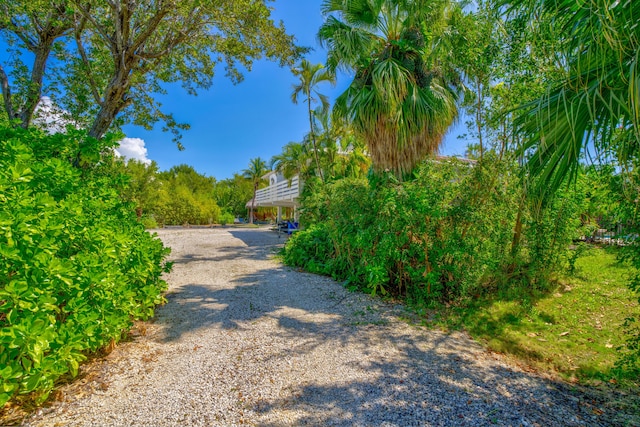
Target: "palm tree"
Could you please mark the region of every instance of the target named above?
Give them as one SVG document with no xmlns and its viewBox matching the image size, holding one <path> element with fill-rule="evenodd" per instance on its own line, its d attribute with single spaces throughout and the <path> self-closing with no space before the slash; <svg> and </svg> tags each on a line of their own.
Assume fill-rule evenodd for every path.
<svg viewBox="0 0 640 427">
<path fill-rule="evenodd" d="M 312 104 L 319 100 L 323 109 L 328 110 L 329 106 L 329 102 L 327 97 L 317 91 L 317 86 L 323 82 L 328 82 L 335 85 L 335 75 L 331 73 L 321 64 L 312 65 L 308 60 L 304 59 L 300 63 L 298 67 L 292 70 L 294 74 L 300 78 L 299 83 L 294 85 L 294 90 L 291 95 L 293 103 L 297 104 L 299 96 L 302 95 L 306 97 L 304 100 L 307 104 L 310 130 L 310 137 L 313 145 L 313 149 L 317 168 L 321 179 L 324 183 L 324 179 L 320 165 L 314 128 Z"/>
<path fill-rule="evenodd" d="M 314 121 L 317 134 L 318 145 L 321 155 L 320 159 L 323 169 L 329 173 L 331 178 L 356 177 L 361 177 L 365 175 L 370 166 L 370 161 L 365 152 L 365 148 L 361 140 L 355 137 L 349 126 L 343 121 L 334 121 L 329 111 L 318 108 L 314 111 Z"/>
<path fill-rule="evenodd" d="M 321 166 L 324 174 L 333 177 L 336 165 L 337 147 L 338 149 L 337 141 L 339 141 L 341 129 L 333 123 L 329 109 L 327 108 L 317 107 L 313 113 L 313 118 L 314 128 L 316 132 L 316 142 L 321 154 L 320 158 Z"/>
<path fill-rule="evenodd" d="M 263 177 L 269 170 L 264 160 L 259 157 L 250 160 L 249 167 L 243 171 L 243 176 L 247 179 L 251 181 L 253 185 L 253 197 L 251 202 L 249 223 L 253 224 L 254 211 L 255 205 L 256 194 L 260 184 L 264 181 Z"/>
<path fill-rule="evenodd" d="M 365 152 L 366 150 L 363 142 L 352 134 L 346 134 L 339 140 L 339 161 L 340 175 L 346 177 L 360 178 L 365 177 L 371 165 L 370 159 Z"/>
<path fill-rule="evenodd" d="M 536 180 L 538 191 L 558 190 L 567 177 L 575 178 L 579 169 L 581 156 L 585 154 L 588 146 L 593 145 L 598 154 L 613 153 L 623 165 L 637 159 L 640 154 L 640 29 L 637 23 L 640 12 L 640 1 L 590 0 L 504 0 L 500 7 L 508 5 L 510 14 L 531 17 L 550 16 L 549 21 L 566 37 L 560 41 L 559 53 L 564 59 L 563 78 L 551 83 L 547 92 L 537 100 L 522 106 L 516 124 L 524 139 L 522 153 L 533 152 L 528 162 L 529 169 Z"/>
<path fill-rule="evenodd" d="M 297 175 L 304 176 L 308 170 L 309 164 L 311 161 L 309 154 L 304 145 L 296 142 L 291 142 L 283 146 L 282 153 L 272 157 L 271 162 L 272 169 L 283 174 L 286 179 L 290 180 Z"/>
<path fill-rule="evenodd" d="M 453 8 L 447 1 L 435 2 L 431 0 L 324 0 L 323 11 L 327 17 L 318 34 L 320 41 L 328 50 L 328 68 L 332 71 L 338 68 L 354 71 L 355 77 L 349 87 L 336 101 L 333 113 L 350 122 L 356 134 L 366 140 L 375 172 L 393 171 L 399 178 L 412 171 L 416 164 L 426 156 L 437 151 L 447 130 L 457 116 L 455 77 L 447 66 L 440 61 L 438 45 L 445 31 L 448 13 Z"/>
</svg>

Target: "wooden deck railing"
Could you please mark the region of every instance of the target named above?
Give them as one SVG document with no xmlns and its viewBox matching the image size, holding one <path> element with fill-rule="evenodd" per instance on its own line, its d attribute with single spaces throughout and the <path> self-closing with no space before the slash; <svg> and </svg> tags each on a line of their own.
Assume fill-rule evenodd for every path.
<svg viewBox="0 0 640 427">
<path fill-rule="evenodd" d="M 277 206 L 278 203 L 287 202 L 291 203 L 300 196 L 300 184 L 298 176 L 295 176 L 290 182 L 287 180 L 265 188 L 258 190 L 256 194 L 256 206 Z"/>
</svg>

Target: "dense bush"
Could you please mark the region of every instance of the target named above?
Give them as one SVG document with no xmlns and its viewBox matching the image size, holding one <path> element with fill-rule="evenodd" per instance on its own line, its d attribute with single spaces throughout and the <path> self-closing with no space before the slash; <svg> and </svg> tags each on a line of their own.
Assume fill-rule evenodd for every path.
<svg viewBox="0 0 640 427">
<path fill-rule="evenodd" d="M 221 225 L 233 224 L 235 220 L 235 218 L 231 213 L 227 212 L 223 212 L 219 217 L 219 221 Z"/>
<path fill-rule="evenodd" d="M 49 136 L 39 132 L 0 128 L 0 308 L 0 405 L 18 394 L 34 392 L 37 399 L 44 399 L 60 377 L 68 373 L 75 375 L 87 354 L 119 339 L 131 326 L 134 319 L 148 318 L 162 298 L 161 294 L 167 285 L 159 278 L 167 268 L 163 261 L 168 251 L 157 238 L 152 237 L 136 219 L 134 207 L 122 201 L 116 186 L 123 180 L 110 169 L 108 156 L 102 156 L 101 152 L 110 152 L 109 144 L 86 138 L 78 131 Z"/>
<path fill-rule="evenodd" d="M 198 225 L 210 225 L 219 221 L 221 210 L 214 198 L 215 179 L 198 173 L 191 166 L 185 165 L 173 166 L 169 171 L 159 173 L 155 176 L 160 181 L 159 202 L 154 212 L 154 216 L 161 224 L 170 225 L 181 225 L 185 224 Z"/>
<path fill-rule="evenodd" d="M 221 210 L 215 199 L 215 179 L 198 173 L 193 167 L 186 165 L 173 166 L 169 171 L 159 172 L 156 162 L 146 164 L 132 159 L 127 161 L 120 159 L 113 165 L 127 177 L 125 185 L 121 189 L 121 197 L 132 203 L 140 220 L 147 224 L 149 228 L 155 228 L 159 225 L 210 225 L 220 220 Z"/>
<path fill-rule="evenodd" d="M 316 274 L 341 276 L 341 272 L 335 271 L 332 267 L 332 263 L 335 259 L 334 247 L 329 237 L 330 233 L 326 224 L 317 224 L 311 226 L 302 232 L 297 232 L 290 237 L 284 252 L 284 262 L 290 265 L 294 265 Z"/>
<path fill-rule="evenodd" d="M 422 305 L 429 305 L 435 302 L 450 302 L 497 290 L 521 276 L 531 283 L 542 284 L 548 273 L 563 262 L 566 249 L 576 231 L 579 205 L 571 198 L 560 196 L 541 206 L 523 199 L 520 179 L 514 167 L 498 161 L 475 167 L 457 161 L 430 162 L 420 165 L 411 181 L 399 182 L 391 175 L 384 177 L 372 177 L 368 180 L 346 179 L 329 184 L 325 192 L 312 195 L 305 200 L 305 213 L 317 224 L 291 238 L 285 250 L 284 262 L 344 280 L 371 293 L 390 293 L 404 295 L 412 302 Z"/>
<path fill-rule="evenodd" d="M 625 244 L 621 252 L 621 257 L 625 262 L 630 262 L 634 269 L 629 281 L 629 287 L 640 296 L 640 256 L 640 171 L 637 163 L 624 168 L 618 173 L 605 175 L 607 181 L 606 186 L 609 192 L 608 197 L 604 198 L 609 206 L 614 206 L 615 210 L 609 215 L 615 214 L 615 220 L 622 228 L 624 234 L 618 237 L 624 240 Z M 619 348 L 622 356 L 618 362 L 619 366 L 634 373 L 640 378 L 640 313 L 636 310 L 635 315 L 628 317 L 623 325 L 627 334 L 626 346 Z"/>
</svg>

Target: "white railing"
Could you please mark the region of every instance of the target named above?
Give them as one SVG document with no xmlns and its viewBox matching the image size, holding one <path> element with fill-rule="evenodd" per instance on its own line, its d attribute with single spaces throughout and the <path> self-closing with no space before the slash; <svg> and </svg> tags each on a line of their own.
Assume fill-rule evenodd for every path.
<svg viewBox="0 0 640 427">
<path fill-rule="evenodd" d="M 300 185 L 298 176 L 296 176 L 290 180 L 292 181 L 286 180 L 259 190 L 256 193 L 256 206 L 265 205 L 274 205 L 279 202 L 292 202 L 300 196 Z"/>
</svg>

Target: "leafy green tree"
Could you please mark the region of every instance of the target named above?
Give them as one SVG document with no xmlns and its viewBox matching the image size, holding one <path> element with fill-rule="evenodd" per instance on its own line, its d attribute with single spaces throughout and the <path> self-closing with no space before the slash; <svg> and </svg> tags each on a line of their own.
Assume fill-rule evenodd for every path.
<svg viewBox="0 0 640 427">
<path fill-rule="evenodd" d="M 263 177 L 269 170 L 264 160 L 259 157 L 250 160 L 249 167 L 243 171 L 243 176 L 251 182 L 253 186 L 253 197 L 251 201 L 249 223 L 253 225 L 255 203 L 256 193 L 259 188 L 260 184 L 264 182 L 264 178 Z"/>
<path fill-rule="evenodd" d="M 311 160 L 309 153 L 304 144 L 294 142 L 290 142 L 284 146 L 281 153 L 273 156 L 270 162 L 272 169 L 283 174 L 285 178 L 290 180 L 297 175 L 304 179 L 308 176 L 309 170 L 309 164 Z"/>
<path fill-rule="evenodd" d="M 157 175 L 161 183 L 160 205 L 158 210 L 161 221 L 168 224 L 210 224 L 218 221 L 221 211 L 215 200 L 214 192 L 215 186 L 215 179 L 198 173 L 193 167 L 184 164 L 172 167 L 169 171 L 162 172 Z"/>
<path fill-rule="evenodd" d="M 487 143 L 486 136 L 489 127 L 488 119 L 491 97 L 491 87 L 496 77 L 496 67 L 500 50 L 500 39 L 502 33 L 499 20 L 484 1 L 478 1 L 475 13 L 459 14 L 456 19 L 455 26 L 460 38 L 457 47 L 459 68 L 462 69 L 467 89 L 462 103 L 468 113 L 473 119 L 468 127 L 477 143 L 477 159 L 482 160 Z"/>
<path fill-rule="evenodd" d="M 147 165 L 143 162 L 133 159 L 122 162 L 123 172 L 130 178 L 123 192 L 124 199 L 134 203 L 137 217 L 140 220 L 143 214 L 153 213 L 157 205 L 160 182 L 157 178 L 158 166 L 154 161 Z"/>
<path fill-rule="evenodd" d="M 19 84 L 12 93 L 6 71 L 0 74 L 7 113 L 13 118 L 17 114 L 11 100 L 24 95 L 14 92 L 27 90 L 29 103 L 25 104 L 24 114 L 35 107 L 42 89 L 43 76 L 51 81 L 51 87 L 62 88 L 49 94 L 57 104 L 70 111 L 75 120 L 87 126 L 92 137 L 101 137 L 112 127 L 128 122 L 148 127 L 161 120 L 178 135 L 178 129 L 187 127 L 175 122 L 171 115 L 163 112 L 153 95 L 165 93 L 166 83 L 181 82 L 186 91 L 194 95 L 197 90 L 210 87 L 217 65 L 223 62 L 228 77 L 237 83 L 243 79 L 239 68 L 250 69 L 254 60 L 264 57 L 289 66 L 301 53 L 281 24 L 277 25 L 271 20 L 266 1 L 244 0 L 217 2 L 199 2 L 196 7 L 191 0 L 179 0 L 168 2 L 147 2 L 123 0 L 103 1 L 57 0 L 52 8 L 50 2 L 19 0 L 13 1 L 1 0 L 0 8 L 5 15 L 0 23 L 3 36 L 17 43 L 17 55 L 24 49 L 43 53 L 35 59 L 32 76 L 26 75 L 24 64 L 18 56 L 12 67 L 16 82 L 25 82 L 22 88 Z M 46 74 L 45 64 L 55 40 L 59 41 L 56 58 L 61 62 L 60 73 Z"/>
<path fill-rule="evenodd" d="M 318 150 L 314 125 L 312 104 L 320 100 L 322 110 L 329 110 L 329 102 L 327 96 L 322 94 L 317 91 L 317 86 L 324 82 L 335 84 L 335 74 L 324 68 L 323 64 L 318 64 L 312 65 L 308 60 L 303 59 L 297 67 L 293 69 L 293 74 L 300 78 L 299 83 L 294 85 L 294 90 L 291 96 L 294 103 L 297 104 L 300 95 L 304 95 L 307 106 L 310 130 L 309 134 L 313 147 L 313 151 L 319 176 L 323 182 L 324 178 L 319 159 Z"/>
<path fill-rule="evenodd" d="M 253 184 L 243 176 L 235 172 L 233 177 L 228 179 L 222 180 L 217 182 L 214 189 L 214 195 L 216 202 L 224 212 L 232 214 L 235 217 L 244 217 L 246 214 L 246 202 L 252 197 L 253 191 Z"/>
<path fill-rule="evenodd" d="M 324 0 L 323 11 L 327 17 L 318 34 L 319 38 L 328 51 L 328 68 L 332 71 L 338 68 L 354 71 L 355 77 L 348 89 L 335 102 L 334 113 L 350 122 L 356 134 L 365 139 L 375 172 L 393 171 L 399 177 L 410 173 L 418 162 L 438 149 L 447 130 L 457 116 L 456 95 L 456 84 L 459 78 L 448 62 L 441 60 L 447 57 L 439 48 L 445 38 L 449 12 L 457 7 L 454 3 L 419 0 Z"/>
<path fill-rule="evenodd" d="M 181 185 L 188 189 L 191 193 L 209 196 L 211 195 L 215 184 L 215 178 L 206 176 L 199 173 L 190 165 L 182 164 L 173 167 L 167 171 L 159 173 L 162 180 L 174 182 L 177 186 Z"/>
</svg>

